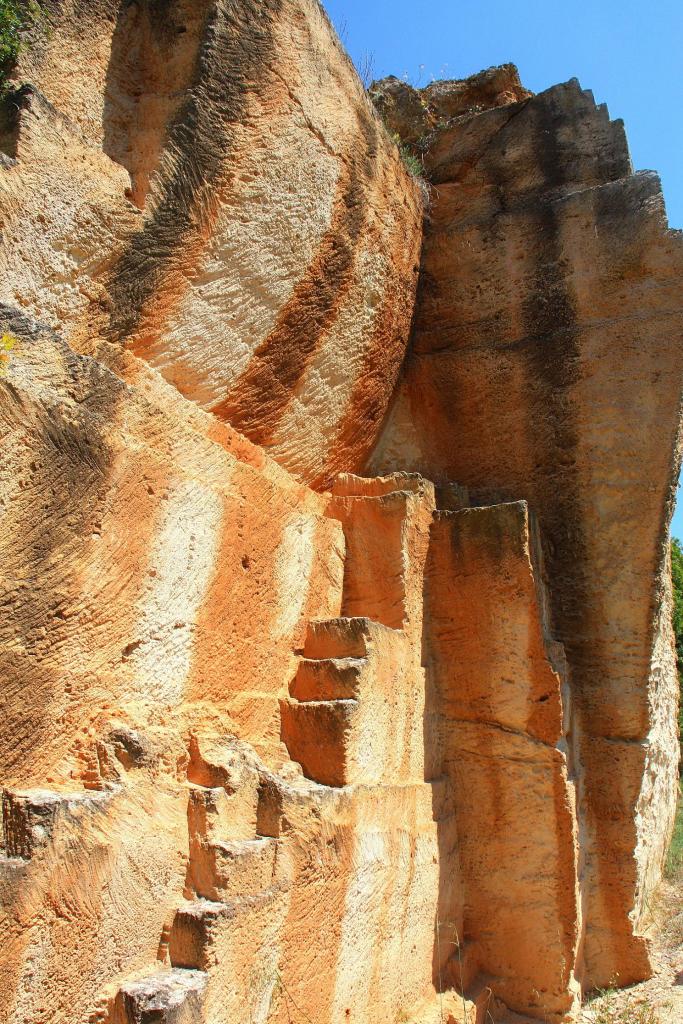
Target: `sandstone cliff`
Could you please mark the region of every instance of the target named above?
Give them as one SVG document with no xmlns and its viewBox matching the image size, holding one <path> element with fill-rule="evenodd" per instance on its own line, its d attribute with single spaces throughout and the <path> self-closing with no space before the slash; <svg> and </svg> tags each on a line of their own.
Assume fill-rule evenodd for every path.
<svg viewBox="0 0 683 1024">
<path fill-rule="evenodd" d="M 3 425 L 0 660 L 1 664 L 0 1024 L 229 1024 L 570 1021 L 592 987 L 644 978 L 650 969 L 641 916 L 660 872 L 676 797 L 676 689 L 666 539 L 678 466 L 683 327 L 681 234 L 668 231 L 656 176 L 632 173 L 622 128 L 574 82 L 531 97 L 510 65 L 419 92 L 393 80 L 372 86 L 373 109 L 317 0 L 61 0 L 22 53 L 1 113 L 0 418 Z M 392 132 L 420 155 L 431 194 L 406 171 Z"/>
</svg>

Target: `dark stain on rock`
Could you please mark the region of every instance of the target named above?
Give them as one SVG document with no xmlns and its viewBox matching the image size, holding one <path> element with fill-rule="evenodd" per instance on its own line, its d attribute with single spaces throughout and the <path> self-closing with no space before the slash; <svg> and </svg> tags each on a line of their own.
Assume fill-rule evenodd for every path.
<svg viewBox="0 0 683 1024">
<path fill-rule="evenodd" d="M 551 578 L 563 581 L 564 586 L 553 588 L 553 628 L 562 642 L 575 645 L 581 635 L 585 608 L 582 579 L 587 570 L 578 461 L 579 432 L 573 390 L 579 378 L 579 347 L 576 303 L 566 276 L 559 216 L 553 203 L 545 200 L 527 214 L 535 220 L 533 256 L 526 297 L 522 304 L 523 333 L 529 341 L 523 348 L 530 397 L 528 429 L 534 461 L 531 471 L 535 488 L 542 488 L 546 494 L 541 530 L 553 539 L 544 552 Z M 549 188 L 562 186 L 564 177 L 554 115 L 550 106 L 542 105 L 537 110 L 535 145 L 537 163 Z"/>
<path fill-rule="evenodd" d="M 147 305 L 162 287 L 167 276 L 183 269 L 183 249 L 193 239 L 201 236 L 216 204 L 219 186 L 230 151 L 230 126 L 244 122 L 249 95 L 258 92 L 259 84 L 271 63 L 274 51 L 273 28 L 283 0 L 263 0 L 259 3 L 218 4 L 209 17 L 197 60 L 193 86 L 187 100 L 180 108 L 168 133 L 167 150 L 157 189 L 155 206 L 148 222 L 132 239 L 116 265 L 109 283 L 113 309 L 109 331 L 115 339 L 125 340 L 141 327 Z"/>
<path fill-rule="evenodd" d="M 321 490 L 330 487 L 333 479 L 338 473 L 360 468 L 370 453 L 380 431 L 390 400 L 389 396 L 394 395 L 403 360 L 400 355 L 406 332 L 406 312 L 413 308 L 418 276 L 416 268 L 412 282 L 401 288 L 396 281 L 387 288 L 381 307 L 376 316 L 372 338 L 363 356 L 362 366 L 354 385 L 324 469 L 310 485 Z M 393 381 L 387 381 L 388 367 L 395 367 Z M 396 354 L 396 359 L 387 359 L 387 353 Z"/>
<path fill-rule="evenodd" d="M 278 317 L 275 327 L 252 355 L 250 363 L 224 399 L 211 409 L 215 414 L 230 421 L 256 443 L 267 445 L 322 341 L 335 322 L 340 305 L 352 286 L 356 251 L 366 223 L 368 207 L 365 185 L 372 177 L 377 155 L 377 128 L 369 117 L 358 126 L 362 129 L 365 147 L 360 153 L 350 155 L 349 169 L 343 173 L 329 226 L 314 257 Z"/>
<path fill-rule="evenodd" d="M 527 429 L 533 461 L 529 469 L 532 486 L 531 503 L 542 509 L 540 524 L 543 540 L 543 556 L 549 578 L 555 582 L 549 592 L 552 635 L 564 644 L 571 669 L 571 680 L 579 716 L 586 669 L 591 673 L 600 671 L 602 653 L 590 622 L 591 610 L 588 585 L 591 568 L 587 544 L 580 469 L 578 406 L 574 392 L 580 376 L 580 352 L 576 301 L 566 274 L 561 235 L 561 211 L 548 199 L 527 214 L 535 219 L 533 261 L 522 313 L 527 344 L 523 348 L 529 397 Z M 562 186 L 565 180 L 553 109 L 543 106 L 537 114 L 535 148 L 537 163 L 549 188 Z M 587 808 L 579 790 L 578 816 L 586 820 Z"/>
</svg>

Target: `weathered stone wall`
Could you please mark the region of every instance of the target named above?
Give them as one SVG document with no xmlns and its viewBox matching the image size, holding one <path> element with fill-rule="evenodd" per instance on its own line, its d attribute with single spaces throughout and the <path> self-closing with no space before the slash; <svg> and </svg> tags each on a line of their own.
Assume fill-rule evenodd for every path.
<svg viewBox="0 0 683 1024">
<path fill-rule="evenodd" d="M 0 859 L 2 1022 L 75 1021 L 105 1011 L 116 979 L 154 966 L 163 936 L 183 893 L 188 865 L 188 735 L 201 726 L 218 736 L 245 736 L 271 766 L 281 765 L 279 697 L 294 672 L 309 617 L 338 614 L 342 594 L 344 543 L 341 526 L 324 515 L 325 503 L 232 430 L 191 405 L 134 357 L 117 359 L 118 376 L 91 358 L 76 355 L 48 329 L 4 308 L 0 328 L 17 342 L 0 383 L 0 410 L 6 447 L 1 472 L 4 527 L 2 538 L 2 672 L 1 777 L 5 790 L 3 855 Z"/>
<path fill-rule="evenodd" d="M 103 3 L 55 5 L 49 33 L 24 54 L 2 122 L 2 332 L 13 346 L 1 365 L 0 404 L 7 456 L 1 470 L 3 592 L 1 778 L 4 796 L 0 865 L 2 1022 L 123 1023 L 161 1016 L 165 1021 L 290 1020 L 292 1013 L 342 1021 L 434 1011 L 433 953 L 440 834 L 433 810 L 444 795 L 425 780 L 424 675 L 420 665 L 421 589 L 432 494 L 394 498 L 321 497 L 288 473 L 319 480 L 361 462 L 378 429 L 404 353 L 417 275 L 422 201 L 316 3 Z M 400 574 L 411 552 L 402 546 L 413 504 L 421 524 L 403 607 L 412 630 L 337 615 L 375 613 L 382 580 L 363 564 L 362 544 L 346 559 L 345 525 L 357 504 L 374 504 L 375 538 Z M 342 789 L 326 785 L 334 761 L 357 775 Z M 279 465 L 225 421 L 228 417 L 278 455 Z M 367 624 L 369 640 L 347 666 L 343 655 Z M 350 729 L 334 732 L 337 710 L 351 707 Z M 300 743 L 327 753 L 309 764 Z M 287 730 L 287 709 L 306 728 Z M 351 698 L 338 689 L 356 678 Z"/>
<path fill-rule="evenodd" d="M 85 409 L 61 401 L 61 423 L 44 437 L 31 421 L 22 424 L 37 442 L 27 450 L 28 470 L 46 469 L 46 445 L 62 455 L 49 462 L 55 480 L 80 466 L 72 501 L 61 501 L 68 544 L 54 546 L 39 577 L 17 609 L 45 643 L 27 638 L 40 671 L 19 661 L 10 689 L 23 713 L 8 705 L 2 748 L 8 750 L 16 727 L 34 727 L 33 739 L 5 771 L 0 889 L 3 913 L 2 1022 L 88 1020 L 132 1024 L 155 1008 L 171 1024 L 176 1005 L 183 1020 L 215 1023 L 255 1019 L 285 1024 L 295 1006 L 312 1019 L 370 1021 L 379 1013 L 427 1023 L 443 1003 L 434 990 L 442 972 L 434 929 L 442 894 L 461 889 L 448 785 L 425 763 L 438 747 L 422 662 L 422 588 L 434 500 L 433 487 L 418 479 L 385 480 L 379 495 L 374 482 L 345 477 L 327 507 L 341 518 L 320 518 L 321 498 L 294 482 L 224 427 L 225 446 L 201 433 L 209 418 L 176 402 L 180 428 L 148 400 L 171 390 L 131 361 L 137 388 L 123 383 L 88 357 L 75 356 L 49 332 L 14 318 L 5 320 L 23 346 L 4 387 L 29 413 L 55 412 L 57 388 Z M 402 619 L 394 628 L 362 617 L 338 617 L 371 581 L 363 557 L 342 558 L 359 519 L 361 537 L 369 521 L 388 561 L 401 567 Z M 145 550 L 154 550 L 165 533 L 150 510 L 158 506 L 167 525 L 174 491 L 199 488 L 198 502 L 182 504 L 165 564 L 136 564 L 141 554 L 124 527 L 143 514 L 151 531 Z M 294 494 L 299 542 L 285 552 L 269 538 Z M 205 515 L 219 505 L 228 535 L 211 561 L 207 555 Z M 109 389 L 118 400 L 104 443 L 87 402 L 103 404 Z M 207 562 L 225 605 L 222 619 L 210 595 L 195 594 Z M 274 698 L 288 683 L 290 696 L 282 696 L 282 748 L 270 730 Z M 101 478 L 96 453 L 106 454 L 125 441 L 107 464 L 126 476 Z M 159 603 L 132 601 L 130 591 L 145 585 L 162 590 Z M 188 439 L 203 468 L 197 477 L 182 462 Z M 235 580 L 247 571 L 261 583 L 250 598 Z M 103 502 L 90 522 L 91 497 L 104 493 L 126 507 Z M 469 1015 L 475 1006 L 452 992 L 442 997 Z M 32 534 L 17 555 L 29 572 Z M 249 676 L 249 645 L 260 652 L 255 678 Z M 55 735 L 40 732 L 40 716 L 61 726 Z M 75 501 L 88 521 L 82 530 L 73 522 Z M 240 537 L 240 497 L 250 512 Z M 444 849 L 451 851 L 447 878 L 442 879 Z M 120 647 L 132 627 L 139 641 Z M 393 530 L 397 509 L 402 509 L 402 530 Z M 148 496 L 139 510 L 135 484 Z M 301 632 L 302 616 L 319 618 Z M 270 589 L 272 572 L 285 592 Z M 378 571 L 371 593 L 386 583 Z M 216 635 L 204 639 L 207 617 Z M 54 687 L 40 687 L 42 670 Z M 444 935 L 445 960 L 453 958 Z M 307 556 L 314 562 L 302 579 Z"/>
<path fill-rule="evenodd" d="M 674 813 L 678 754 L 675 723 L 676 680 L 668 617 L 667 533 L 679 460 L 679 405 L 683 364 L 682 235 L 667 228 L 659 180 L 650 172 L 633 175 L 622 126 L 573 81 L 527 100 L 462 116 L 427 139 L 424 161 L 434 185 L 412 346 L 392 410 L 370 464 L 373 471 L 418 470 L 436 481 L 454 479 L 469 487 L 475 503 L 525 498 L 537 516 L 544 542 L 553 634 L 566 647 L 573 703 L 571 742 L 575 748 L 584 862 L 581 871 L 585 907 L 584 982 L 590 987 L 634 980 L 648 971 L 645 943 L 637 934 L 647 887 L 661 870 L 663 843 Z"/>
</svg>

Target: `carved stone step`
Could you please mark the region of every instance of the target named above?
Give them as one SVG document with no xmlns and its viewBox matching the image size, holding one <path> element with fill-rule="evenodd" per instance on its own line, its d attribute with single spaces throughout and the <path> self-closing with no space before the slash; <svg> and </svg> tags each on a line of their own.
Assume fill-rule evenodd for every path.
<svg viewBox="0 0 683 1024">
<path fill-rule="evenodd" d="M 479 970 L 479 963 L 477 955 L 476 944 L 471 942 L 462 942 L 450 955 L 444 967 L 442 974 L 444 983 L 462 993 L 466 993 L 472 988 Z"/>
<path fill-rule="evenodd" d="M 2 794 L 2 819 L 4 848 L 7 857 L 28 860 L 42 847 L 50 841 L 60 815 L 72 815 L 97 809 L 110 798 L 110 792 L 92 793 L 65 793 L 37 789 L 22 791 L 6 789 Z"/>
<path fill-rule="evenodd" d="M 300 703 L 294 700 L 281 700 L 281 716 L 282 736 L 291 757 L 300 763 L 305 776 L 324 785 L 339 787 L 356 781 L 349 749 L 353 724 L 359 713 L 359 701 L 348 700 L 309 701 Z"/>
<path fill-rule="evenodd" d="M 170 937 L 169 952 L 170 961 L 174 966 L 205 971 L 207 978 L 204 1013 L 207 1021 L 235 1022 L 265 1020 L 279 979 L 280 935 L 289 905 L 288 885 L 283 881 L 260 893 L 223 903 L 201 899 L 183 902 L 176 913 Z"/>
<path fill-rule="evenodd" d="M 399 471 L 385 476 L 363 477 L 350 473 L 340 473 L 333 483 L 331 491 L 337 497 L 380 497 L 397 492 L 421 494 L 433 485 L 419 473 Z"/>
<path fill-rule="evenodd" d="M 8 857 L 15 858 L 30 859 L 36 849 L 48 842 L 54 828 L 55 819 L 61 803 L 60 795 L 51 791 L 35 790 L 24 793 L 6 790 L 2 794 L 2 812 L 5 849 Z"/>
<path fill-rule="evenodd" d="M 212 901 L 224 901 L 258 893 L 272 886 L 275 874 L 278 839 L 264 837 L 230 842 L 214 842 L 191 847 L 190 868 L 190 881 L 199 896 Z"/>
<path fill-rule="evenodd" d="M 216 962 L 211 953 L 217 934 L 237 925 L 240 914 L 240 906 L 199 898 L 183 901 L 176 912 L 169 940 L 169 957 L 172 965 L 188 969 L 204 969 Z"/>
<path fill-rule="evenodd" d="M 364 617 L 341 617 L 327 620 L 314 620 L 309 622 L 304 647 L 304 654 L 307 659 L 351 658 L 364 658 L 368 652 L 368 642 L 371 628 L 379 625 Z"/>
<path fill-rule="evenodd" d="M 345 658 L 305 659 L 300 662 L 298 670 L 290 688 L 290 695 L 300 701 L 316 701 L 358 698 L 359 692 L 360 675 L 367 664 L 367 658 L 347 657 Z"/>
<path fill-rule="evenodd" d="M 280 701 L 282 738 L 291 758 L 299 763 L 308 778 L 327 786 L 368 785 L 423 780 L 425 769 L 423 752 L 424 708 L 419 694 L 424 694 L 423 670 L 412 659 L 410 640 L 405 632 L 365 618 L 342 618 L 310 622 L 305 648 L 305 658 L 291 687 L 292 697 Z"/>
<path fill-rule="evenodd" d="M 188 807 L 188 823 L 190 838 L 211 842 L 228 840 L 241 841 L 253 838 L 257 826 L 258 792 L 256 787 L 244 787 L 231 794 L 221 787 L 208 788 L 190 785 Z"/>
<path fill-rule="evenodd" d="M 277 905 L 282 902 L 285 891 L 285 885 L 276 885 L 255 895 L 245 896 L 225 902 L 212 901 L 202 898 L 183 901 L 176 912 L 169 940 L 169 955 L 171 964 L 175 967 L 208 971 L 219 965 L 223 969 L 234 948 L 243 948 L 244 943 L 252 943 L 258 948 L 261 936 L 277 925 L 278 914 Z"/>
<path fill-rule="evenodd" d="M 111 1024 L 201 1024 L 202 1016 L 203 993 L 206 986 L 206 975 L 200 971 L 175 968 L 158 972 L 142 979 L 123 983 L 114 1001 Z"/>
</svg>

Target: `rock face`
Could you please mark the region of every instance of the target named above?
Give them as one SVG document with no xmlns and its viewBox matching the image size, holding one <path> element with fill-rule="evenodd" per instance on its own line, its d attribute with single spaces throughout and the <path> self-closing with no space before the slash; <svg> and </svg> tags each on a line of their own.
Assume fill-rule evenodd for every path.
<svg viewBox="0 0 683 1024">
<path fill-rule="evenodd" d="M 682 339 L 680 236 L 667 231 L 656 178 L 632 174 L 621 129 L 573 82 L 531 98 L 510 65 L 417 92 L 394 80 L 371 89 L 391 131 L 421 152 L 435 189 L 423 232 L 421 196 L 315 0 L 62 1 L 22 56 L 0 122 L 3 245 L 0 249 L 1 605 L 0 1024 L 280 1024 L 554 1022 L 571 1021 L 590 987 L 642 977 L 650 969 L 640 918 L 659 876 L 676 797 L 676 704 L 666 537 L 677 465 Z"/>
</svg>

